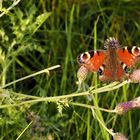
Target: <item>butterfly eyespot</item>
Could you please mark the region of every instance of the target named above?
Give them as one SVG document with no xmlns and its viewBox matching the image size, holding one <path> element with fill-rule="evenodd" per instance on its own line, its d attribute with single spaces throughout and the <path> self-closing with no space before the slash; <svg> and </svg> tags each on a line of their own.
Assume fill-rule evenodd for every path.
<svg viewBox="0 0 140 140">
<path fill-rule="evenodd" d="M 89 52 L 85 52 L 83 53 L 80 55 L 79 55 L 77 59 L 78 63 L 82 64 L 83 63 L 87 62 L 91 57 L 91 54 Z"/>
<path fill-rule="evenodd" d="M 118 40 L 113 37 L 111 37 L 107 39 L 104 44 L 104 48 L 112 47 L 113 48 L 118 48 L 120 45 Z"/>
<path fill-rule="evenodd" d="M 99 71 L 98 69 L 97 73 L 99 76 L 103 75 L 104 70 L 105 66 L 104 63 L 101 67 L 100 65 Z"/>
<path fill-rule="evenodd" d="M 130 70 L 127 66 L 124 68 L 124 69 L 127 74 Z"/>
<path fill-rule="evenodd" d="M 91 58 L 89 53 L 87 52 L 86 52 L 81 55 L 81 59 L 83 62 L 87 61 Z"/>
<path fill-rule="evenodd" d="M 84 62 L 81 60 L 81 56 L 80 54 L 77 58 L 78 63 L 81 64 Z"/>
<path fill-rule="evenodd" d="M 123 70 L 126 72 L 124 73 L 128 73 L 130 70 L 127 66 L 127 65 L 122 62 L 121 64 L 123 68 Z"/>
<path fill-rule="evenodd" d="M 97 73 L 99 76 L 103 75 L 103 71 L 100 67 L 98 71 L 97 72 Z"/>
<path fill-rule="evenodd" d="M 134 53 L 134 55 L 140 52 L 140 48 L 135 46 L 133 46 L 131 51 L 133 55 Z"/>
</svg>

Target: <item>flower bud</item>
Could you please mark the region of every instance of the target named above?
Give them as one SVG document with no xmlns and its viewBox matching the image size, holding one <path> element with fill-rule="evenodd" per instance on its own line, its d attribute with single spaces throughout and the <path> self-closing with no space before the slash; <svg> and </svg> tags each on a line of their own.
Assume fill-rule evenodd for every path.
<svg viewBox="0 0 140 140">
<path fill-rule="evenodd" d="M 86 67 L 82 66 L 81 66 L 78 71 L 77 73 L 77 77 L 80 85 L 86 78 L 88 73 L 88 69 Z"/>
<path fill-rule="evenodd" d="M 138 69 L 134 71 L 132 72 L 134 73 L 130 74 L 130 78 L 131 82 L 135 83 L 139 83 L 140 81 L 140 69 Z"/>
<path fill-rule="evenodd" d="M 119 133 L 114 133 L 113 138 L 113 140 L 128 140 L 123 134 L 118 132 Z"/>
<path fill-rule="evenodd" d="M 120 103 L 116 106 L 115 110 L 117 114 L 121 115 L 134 108 L 140 108 L 140 97 L 138 97 L 133 100 L 127 101 L 129 102 L 124 102 Z"/>
</svg>

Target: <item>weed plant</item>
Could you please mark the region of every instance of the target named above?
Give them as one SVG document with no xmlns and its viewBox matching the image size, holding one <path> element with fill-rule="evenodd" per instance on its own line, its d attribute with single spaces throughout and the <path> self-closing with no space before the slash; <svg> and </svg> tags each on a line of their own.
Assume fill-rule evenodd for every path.
<svg viewBox="0 0 140 140">
<path fill-rule="evenodd" d="M 140 87 L 139 84 L 135 84 L 125 81 L 121 83 L 116 83 L 104 84 L 99 81 L 96 74 L 89 74 L 85 82 L 90 87 L 85 90 L 81 90 L 78 94 L 77 90 L 79 85 L 76 85 L 77 77 L 77 72 L 79 67 L 76 59 L 79 54 L 90 49 L 103 49 L 103 44 L 105 39 L 111 36 L 118 38 L 122 46 L 130 46 L 134 45 L 139 46 L 140 40 L 140 1 L 138 0 L 81 0 L 30 0 L 1 0 L 0 3 L 0 105 L 0 140 L 54 140 L 110 140 L 115 132 L 119 132 L 123 134 L 130 140 L 140 140 L 140 113 L 139 109 L 130 111 L 122 115 L 117 115 L 114 110 L 117 104 L 121 102 L 125 102 L 133 99 L 139 96 Z"/>
</svg>

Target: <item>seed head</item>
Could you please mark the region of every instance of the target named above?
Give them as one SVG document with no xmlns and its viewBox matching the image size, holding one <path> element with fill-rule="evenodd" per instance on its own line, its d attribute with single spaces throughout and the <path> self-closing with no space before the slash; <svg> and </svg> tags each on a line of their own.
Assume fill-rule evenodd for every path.
<svg viewBox="0 0 140 140">
<path fill-rule="evenodd" d="M 88 69 L 86 67 L 82 66 L 81 66 L 78 71 L 77 73 L 77 77 L 80 85 L 87 77 L 88 71 Z"/>
<path fill-rule="evenodd" d="M 134 71 L 132 72 L 134 73 L 130 74 L 130 78 L 131 82 L 135 83 L 139 83 L 140 81 L 140 69 L 138 69 Z"/>
<path fill-rule="evenodd" d="M 114 133 L 113 140 L 128 140 L 123 134 L 118 132 L 119 133 Z"/>
<path fill-rule="evenodd" d="M 134 99 L 127 102 L 123 102 L 118 104 L 115 109 L 116 113 L 120 115 L 121 115 L 132 109 L 136 108 L 140 108 L 140 97 L 138 97 Z"/>
</svg>

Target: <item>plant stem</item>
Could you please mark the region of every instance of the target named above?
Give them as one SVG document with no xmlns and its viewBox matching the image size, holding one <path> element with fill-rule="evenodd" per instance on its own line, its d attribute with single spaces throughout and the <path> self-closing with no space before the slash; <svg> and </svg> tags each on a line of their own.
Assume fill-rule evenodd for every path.
<svg viewBox="0 0 140 140">
<path fill-rule="evenodd" d="M 57 65 L 50 67 L 40 71 L 27 76 L 23 77 L 19 79 L 9 83 L 5 85 L 0 87 L 0 89 L 5 88 L 11 85 L 24 80 L 35 76 L 40 74 L 45 73 L 49 74 L 49 71 L 60 67 L 60 65 Z"/>
</svg>

